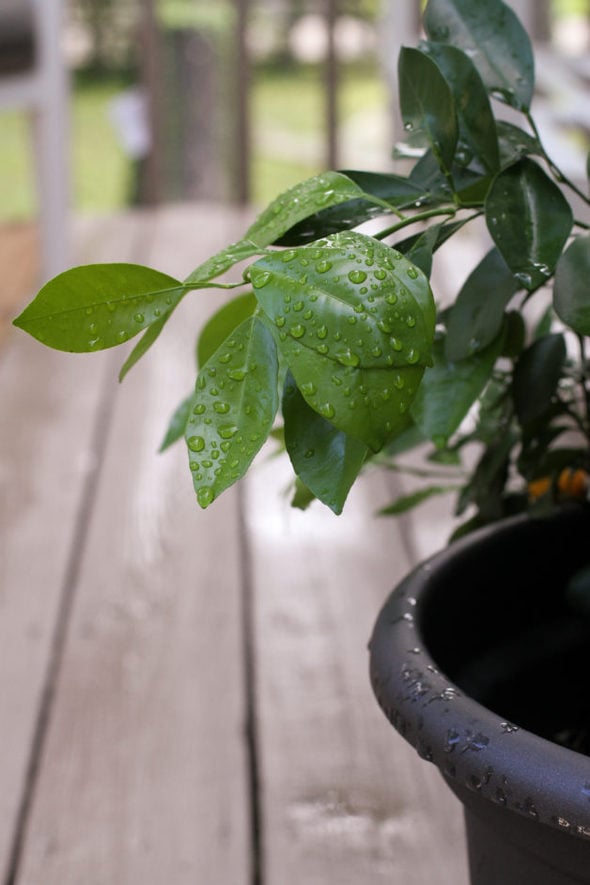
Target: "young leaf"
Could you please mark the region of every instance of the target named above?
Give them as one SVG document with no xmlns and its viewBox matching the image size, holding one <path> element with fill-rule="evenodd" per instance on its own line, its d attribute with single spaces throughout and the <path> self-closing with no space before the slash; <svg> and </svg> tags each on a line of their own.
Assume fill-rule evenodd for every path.
<svg viewBox="0 0 590 885">
<path fill-rule="evenodd" d="M 590 234 L 577 235 L 558 262 L 555 275 L 553 299 L 554 308 L 560 319 L 580 335 L 590 335 L 590 306 L 588 294 L 588 282 L 590 278 Z"/>
<path fill-rule="evenodd" d="M 550 406 L 560 378 L 566 355 L 565 341 L 562 334 L 551 334 L 537 340 L 522 354 L 515 367 L 513 379 L 513 395 L 517 417 L 522 426 L 529 424 L 544 414 Z"/>
<path fill-rule="evenodd" d="M 160 453 L 164 451 L 184 436 L 185 428 L 194 404 L 194 393 L 192 393 L 180 403 L 175 410 L 170 420 L 168 428 L 159 449 Z"/>
<path fill-rule="evenodd" d="M 84 352 L 100 350 L 121 344 L 156 322 L 164 323 L 163 315 L 169 315 L 185 294 L 186 289 L 179 281 L 158 271 L 138 265 L 120 263 L 81 266 L 68 270 L 49 281 L 13 323 L 48 346 L 70 352 Z"/>
<path fill-rule="evenodd" d="M 119 381 L 122 382 L 129 371 L 148 350 L 158 338 L 163 328 L 170 317 L 169 313 L 162 316 L 148 327 L 143 336 L 135 346 L 125 361 L 119 372 Z"/>
<path fill-rule="evenodd" d="M 256 315 L 242 323 L 230 336 L 201 369 L 197 380 L 192 409 L 186 425 L 185 436 L 189 452 L 189 461 L 198 502 L 204 509 L 223 491 L 243 476 L 255 456 L 269 435 L 278 406 L 277 378 L 278 374 L 277 352 L 273 337 L 265 322 Z"/>
<path fill-rule="evenodd" d="M 310 491 L 336 514 L 340 514 L 350 489 L 358 475 L 368 453 L 367 447 L 362 443 L 348 436 L 310 408 L 298 389 L 292 376 L 288 374 L 285 385 L 282 408 L 285 425 L 285 442 L 289 456 L 296 474 Z"/>
<path fill-rule="evenodd" d="M 403 47 L 400 52 L 398 70 L 399 78 L 400 108 L 405 129 L 414 136 L 420 134 L 424 144 L 430 147 L 440 167 L 444 170 L 450 169 L 457 142 L 457 126 L 454 99 L 450 88 L 435 62 L 418 49 Z"/>
<path fill-rule="evenodd" d="M 211 280 L 225 272 L 240 261 L 260 254 L 296 224 L 319 210 L 341 204 L 356 198 L 367 198 L 359 186 L 343 173 L 330 171 L 308 179 L 294 186 L 272 201 L 248 229 L 242 240 L 221 251 L 196 268 L 186 279 L 188 284 Z"/>
<path fill-rule="evenodd" d="M 551 276 L 572 228 L 573 220 L 572 209 L 559 188 L 534 161 L 528 158 L 523 158 L 497 175 L 490 189 L 485 205 L 486 222 L 491 235 L 509 268 L 527 290 L 532 291 L 542 284 Z"/>
<path fill-rule="evenodd" d="M 430 40 L 452 45 L 464 51 L 472 60 L 488 90 L 497 98 L 519 110 L 528 111 L 534 91 L 534 59 L 531 45 L 527 34 L 514 12 L 501 0 L 429 0 L 424 17 L 424 27 Z"/>
<path fill-rule="evenodd" d="M 210 317 L 200 333 L 197 348 L 197 363 L 199 367 L 203 366 L 233 331 L 238 326 L 255 312 L 257 301 L 252 292 L 247 292 L 231 300 Z"/>
<path fill-rule="evenodd" d="M 485 350 L 456 363 L 450 362 L 446 359 L 444 339 L 436 341 L 434 347 L 434 367 L 427 369 L 411 409 L 411 415 L 423 434 L 439 447 L 444 446 L 457 428 L 489 380 L 495 362 L 500 352 L 502 335 L 495 342 Z"/>
<path fill-rule="evenodd" d="M 463 154 L 462 164 L 467 165 L 476 157 L 489 172 L 497 172 L 499 165 L 499 152 L 495 121 L 486 89 L 477 70 L 469 57 L 457 47 L 440 43 L 426 43 L 423 48 L 436 63 L 450 87 L 454 97 L 459 127 L 459 149 L 456 154 L 459 163 L 459 152 Z"/>
<path fill-rule="evenodd" d="M 435 250 L 440 244 L 442 223 L 438 225 L 433 225 L 416 237 L 407 251 L 401 250 L 408 260 L 410 261 L 422 271 L 427 278 L 431 277 L 433 254 Z"/>
<path fill-rule="evenodd" d="M 451 361 L 460 361 L 485 348 L 496 338 L 501 329 L 506 305 L 519 288 L 519 284 L 497 249 L 493 247 L 475 268 L 464 283 L 450 312 L 445 347 L 447 359 Z"/>
</svg>

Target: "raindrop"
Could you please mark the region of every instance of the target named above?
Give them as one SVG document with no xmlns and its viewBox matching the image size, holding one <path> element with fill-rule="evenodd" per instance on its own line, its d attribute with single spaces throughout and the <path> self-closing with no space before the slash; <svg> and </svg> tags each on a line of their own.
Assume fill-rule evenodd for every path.
<svg viewBox="0 0 590 885">
<path fill-rule="evenodd" d="M 420 356 L 419 351 L 413 348 L 408 351 L 407 357 L 407 361 L 411 366 L 419 362 Z"/>
<path fill-rule="evenodd" d="M 312 382 L 306 382 L 301 385 L 301 391 L 304 396 L 311 396 L 316 393 L 316 385 Z"/>
<path fill-rule="evenodd" d="M 227 414 L 230 409 L 229 403 L 222 401 L 216 401 L 213 406 L 214 410 L 219 414 Z"/>
<path fill-rule="evenodd" d="M 200 415 L 204 413 L 206 409 L 205 405 L 202 403 L 197 403 L 193 409 L 193 413 L 196 415 Z"/>
<path fill-rule="evenodd" d="M 326 260 L 321 260 L 323 261 L 318 261 L 315 267 L 317 273 L 322 274 L 328 272 L 332 267 L 332 263 Z"/>
<path fill-rule="evenodd" d="M 409 267 L 407 271 L 407 274 L 409 278 L 414 280 L 417 279 L 419 274 L 417 269 L 414 267 Z"/>
<path fill-rule="evenodd" d="M 321 344 L 316 348 L 318 353 L 322 355 L 326 355 L 329 351 L 329 347 L 325 344 Z"/>
<path fill-rule="evenodd" d="M 360 363 L 360 357 L 354 352 L 347 348 L 346 350 L 340 351 L 335 354 L 335 358 L 341 365 L 353 367 L 357 367 Z"/>
<path fill-rule="evenodd" d="M 259 289 L 263 288 L 270 282 L 271 278 L 271 273 L 267 272 L 263 272 L 255 274 L 255 278 L 252 279 L 252 283 L 255 289 Z"/>
<path fill-rule="evenodd" d="M 326 326 L 322 325 L 317 331 L 316 334 L 318 338 L 322 340 L 326 338 L 328 334 L 328 330 Z"/>
<path fill-rule="evenodd" d="M 199 504 L 202 508 L 206 508 L 208 506 L 213 502 L 214 498 L 214 493 L 212 487 L 205 486 L 201 487 L 197 490 L 197 499 Z"/>
<path fill-rule="evenodd" d="M 317 407 L 317 411 L 321 415 L 327 419 L 333 418 L 335 414 L 335 407 L 329 402 L 325 402 L 327 403 L 322 404 Z"/>
<path fill-rule="evenodd" d="M 138 323 L 143 323 L 145 319 L 144 315 L 143 314 L 138 312 L 134 316 L 134 321 Z"/>
<path fill-rule="evenodd" d="M 302 338 L 304 335 L 306 330 L 304 326 L 300 324 L 296 324 L 289 329 L 291 336 L 297 339 Z"/>
<path fill-rule="evenodd" d="M 127 332 L 123 330 L 122 330 L 117 333 L 117 340 L 122 343 L 126 341 L 127 340 L 129 336 Z"/>
<path fill-rule="evenodd" d="M 192 436 L 187 439 L 187 444 L 189 449 L 194 452 L 199 452 L 203 450 L 205 446 L 205 440 L 200 436 Z"/>
<path fill-rule="evenodd" d="M 367 279 L 367 273 L 361 270 L 353 270 L 348 273 L 348 278 L 351 282 L 355 284 L 359 284 L 363 282 Z"/>
<path fill-rule="evenodd" d="M 313 448 L 309 448 L 304 454 L 304 458 L 306 459 L 310 459 L 315 455 L 315 451 Z"/>
<path fill-rule="evenodd" d="M 304 302 L 300 300 L 296 302 L 295 302 L 293 306 L 293 311 L 298 312 L 302 311 L 304 306 Z"/>
<path fill-rule="evenodd" d="M 285 324 L 286 320 L 285 321 L 285 317 L 280 315 L 276 318 L 275 323 L 278 328 L 282 328 Z"/>
<path fill-rule="evenodd" d="M 236 425 L 223 425 L 218 428 L 218 434 L 222 440 L 226 440 L 230 439 L 236 435 L 238 428 Z"/>
<path fill-rule="evenodd" d="M 286 263 L 290 262 L 296 258 L 297 254 L 296 250 L 287 250 L 282 254 L 281 259 L 282 262 Z"/>
</svg>

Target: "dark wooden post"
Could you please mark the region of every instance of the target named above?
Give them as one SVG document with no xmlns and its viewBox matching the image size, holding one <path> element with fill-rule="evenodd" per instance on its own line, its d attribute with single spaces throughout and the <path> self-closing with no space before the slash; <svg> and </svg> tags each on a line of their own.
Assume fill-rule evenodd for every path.
<svg viewBox="0 0 590 885">
<path fill-rule="evenodd" d="M 326 115 L 326 162 L 327 168 L 332 169 L 336 168 L 338 164 L 338 104 L 337 100 L 338 86 L 338 65 L 337 50 L 335 38 L 335 28 L 338 12 L 338 0 L 325 0 L 325 18 L 327 34 L 327 47 L 325 69 Z"/>
<path fill-rule="evenodd" d="M 249 0 L 236 0 L 236 30 L 235 39 L 236 47 L 235 70 L 236 100 L 236 111 L 235 138 L 236 142 L 235 159 L 235 201 L 239 204 L 247 204 L 250 199 L 251 134 L 250 129 L 249 97 L 250 83 L 250 63 L 247 42 L 247 35 Z"/>
<path fill-rule="evenodd" d="M 160 33 L 156 19 L 153 0 L 141 0 L 141 15 L 139 29 L 139 35 L 141 50 L 139 54 L 141 82 L 148 98 L 148 110 L 151 144 L 147 156 L 141 161 L 138 173 L 137 189 L 139 202 L 146 204 L 155 204 L 162 201 L 164 183 L 163 160 L 163 133 L 161 116 L 162 108 L 162 74 Z"/>
</svg>

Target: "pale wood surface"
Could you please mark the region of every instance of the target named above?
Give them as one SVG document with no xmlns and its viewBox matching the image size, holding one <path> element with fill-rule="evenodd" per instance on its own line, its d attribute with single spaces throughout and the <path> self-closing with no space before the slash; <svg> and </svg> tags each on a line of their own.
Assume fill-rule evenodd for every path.
<svg viewBox="0 0 590 885">
<path fill-rule="evenodd" d="M 344 516 L 338 519 L 316 504 L 306 516 L 291 510 L 279 490 L 287 481 L 284 462 L 262 459 L 242 492 L 227 494 L 203 515 L 194 504 L 182 445 L 162 457 L 156 454 L 168 412 L 191 389 L 191 353 L 196 329 L 213 302 L 202 292 L 183 307 L 150 353 L 118 389 L 114 377 L 123 357 L 115 353 L 84 358 L 51 353 L 12 331 L 0 354 L 0 394 L 3 404 L 0 517 L 0 719 L 3 723 L 0 763 L 0 855 L 8 866 L 16 837 L 19 864 L 4 885 L 148 885 L 202 883 L 209 885 L 353 885 L 464 885 L 466 879 L 460 809 L 432 767 L 418 759 L 388 725 L 372 697 L 368 682 L 366 642 L 381 602 L 424 545 L 407 524 L 373 519 L 371 514 L 389 493 L 381 476 L 369 477 L 353 494 Z M 204 255 L 240 235 L 246 219 L 214 207 L 183 207 L 148 216 L 88 222 L 77 233 L 83 260 L 138 259 L 183 277 Z M 261 879 L 253 877 L 253 812 L 260 814 Z"/>
</svg>

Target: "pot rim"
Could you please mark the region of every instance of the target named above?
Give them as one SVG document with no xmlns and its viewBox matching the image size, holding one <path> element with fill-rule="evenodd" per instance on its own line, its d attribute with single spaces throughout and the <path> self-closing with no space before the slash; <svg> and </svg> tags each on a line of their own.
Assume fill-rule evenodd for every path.
<svg viewBox="0 0 590 885">
<path fill-rule="evenodd" d="M 504 807 L 529 819 L 590 840 L 590 757 L 554 743 L 507 721 L 470 697 L 442 672 L 425 647 L 422 629 L 422 614 L 435 578 L 454 558 L 482 545 L 501 544 L 507 533 L 527 531 L 533 522 L 545 522 L 518 515 L 477 531 L 430 558 L 412 571 L 390 595 L 379 615 L 369 644 L 371 682 L 379 704 L 389 721 L 423 758 L 437 766 L 453 791 L 461 795 L 468 792 L 499 807 Z M 579 511 L 563 511 L 548 520 L 565 520 L 579 518 Z"/>
</svg>

